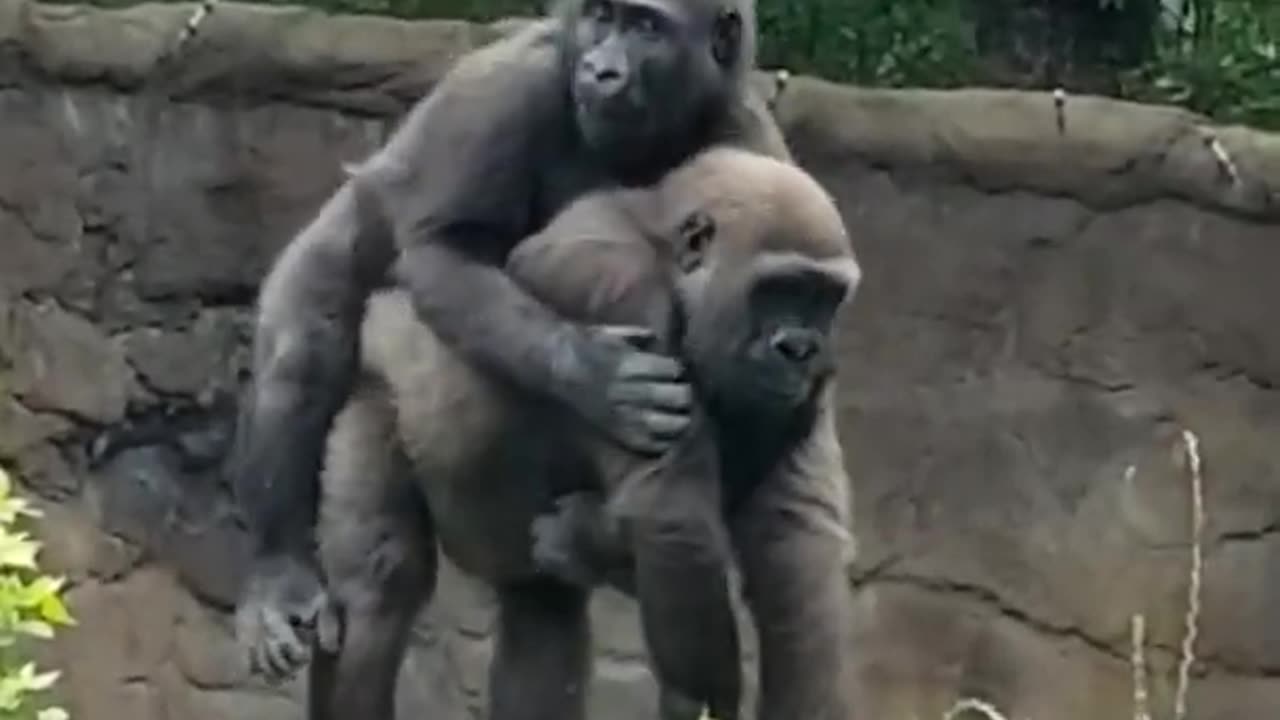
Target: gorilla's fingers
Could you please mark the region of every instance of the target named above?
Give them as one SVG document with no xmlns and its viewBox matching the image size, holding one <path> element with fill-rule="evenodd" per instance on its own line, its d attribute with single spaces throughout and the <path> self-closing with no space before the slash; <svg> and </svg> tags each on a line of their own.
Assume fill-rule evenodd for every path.
<svg viewBox="0 0 1280 720">
<path fill-rule="evenodd" d="M 617 441 L 629 451 L 643 456 L 654 457 L 659 456 L 670 450 L 672 442 L 658 439 L 653 437 L 647 433 L 632 429 L 628 429 L 617 436 Z"/>
<path fill-rule="evenodd" d="M 256 675 L 262 675 L 265 671 L 265 665 L 262 654 L 262 649 L 260 645 L 255 644 L 247 649 L 248 663 L 250 673 Z"/>
<path fill-rule="evenodd" d="M 284 674 L 277 670 L 271 658 L 271 650 L 274 641 L 264 641 L 263 644 L 251 650 L 251 665 L 255 674 L 271 685 L 279 685 L 285 678 Z"/>
<path fill-rule="evenodd" d="M 680 437 L 689 426 L 692 419 L 687 415 L 674 414 L 648 411 L 637 412 L 639 422 L 642 424 L 646 434 L 657 440 L 666 441 L 673 441 Z"/>
<path fill-rule="evenodd" d="M 274 669 L 277 674 L 283 678 L 290 676 L 293 670 L 300 665 L 304 652 L 302 646 L 286 640 L 282 640 L 276 643 L 273 657 Z"/>
<path fill-rule="evenodd" d="M 329 603 L 325 593 L 317 593 L 289 611 L 288 617 L 290 625 L 296 628 L 314 628 L 320 614 Z"/>
<path fill-rule="evenodd" d="M 626 354 L 619 366 L 619 377 L 629 381 L 639 380 L 675 381 L 685 377 L 685 368 L 682 362 L 671 356 L 639 351 Z"/>
<path fill-rule="evenodd" d="M 263 663 L 266 679 L 273 683 L 280 682 L 289 675 L 289 664 L 284 656 L 283 642 L 278 639 L 273 639 L 267 643 L 263 650 Z"/>
<path fill-rule="evenodd" d="M 281 682 L 291 679 L 296 673 L 309 659 L 310 652 L 308 647 L 292 639 L 281 639 L 274 645 L 275 651 L 272 657 L 272 661 L 275 674 Z"/>
<path fill-rule="evenodd" d="M 261 650 L 261 674 L 267 682 L 274 685 L 283 682 L 288 673 L 282 658 L 280 657 L 279 642 L 275 639 L 266 642 Z"/>
<path fill-rule="evenodd" d="M 691 411 L 693 403 L 693 390 L 688 384 L 675 382 L 663 383 L 653 382 L 629 383 L 618 388 L 615 394 L 615 401 L 635 406 L 674 412 L 686 413 Z"/>
<path fill-rule="evenodd" d="M 281 614 L 274 612 L 268 612 L 264 619 L 266 633 L 269 639 L 266 644 L 265 655 L 266 664 L 271 673 L 278 676 L 288 676 L 305 658 L 305 651 L 294 630 Z"/>
<path fill-rule="evenodd" d="M 316 640 L 319 647 L 326 653 L 335 654 L 339 651 L 342 641 L 342 616 L 335 602 L 325 602 L 324 607 L 320 610 L 316 623 Z"/>
<path fill-rule="evenodd" d="M 604 325 L 598 327 L 599 332 L 605 337 L 621 341 L 638 350 L 647 350 L 655 346 L 657 342 L 657 336 L 651 329 L 641 326 L 619 325 Z"/>
<path fill-rule="evenodd" d="M 293 627 L 285 618 L 283 614 L 273 608 L 263 613 L 262 622 L 267 637 L 272 638 L 277 638 L 288 637 L 294 634 Z"/>
</svg>

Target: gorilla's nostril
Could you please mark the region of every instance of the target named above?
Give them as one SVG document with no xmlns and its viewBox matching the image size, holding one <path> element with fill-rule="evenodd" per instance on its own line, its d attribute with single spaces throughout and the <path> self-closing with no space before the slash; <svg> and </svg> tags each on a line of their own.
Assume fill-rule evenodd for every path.
<svg viewBox="0 0 1280 720">
<path fill-rule="evenodd" d="M 610 68 L 607 68 L 596 71 L 595 81 L 598 91 L 607 96 L 612 96 L 618 93 L 624 88 L 626 78 L 620 71 Z"/>
<path fill-rule="evenodd" d="M 812 330 L 782 330 L 775 333 L 771 339 L 771 344 L 778 353 L 788 360 L 794 362 L 804 362 L 816 355 L 820 346 L 819 338 Z"/>
</svg>

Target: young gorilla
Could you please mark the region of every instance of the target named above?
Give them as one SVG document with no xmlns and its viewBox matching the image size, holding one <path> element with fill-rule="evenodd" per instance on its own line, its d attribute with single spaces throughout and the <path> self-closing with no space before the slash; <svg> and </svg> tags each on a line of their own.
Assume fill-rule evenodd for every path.
<svg viewBox="0 0 1280 720">
<path fill-rule="evenodd" d="M 478 367 L 579 417 L 629 449 L 652 455 L 666 452 L 689 426 L 690 388 L 678 361 L 609 333 L 588 331 L 557 315 L 510 280 L 501 267 L 510 251 L 579 195 L 614 184 L 647 185 L 700 149 L 719 143 L 738 145 L 783 158 L 789 157 L 775 123 L 745 81 L 754 64 L 755 20 L 752 0 L 565 0 L 554 16 L 463 58 L 413 110 L 370 164 L 400 169 L 393 185 L 404 202 L 392 209 L 399 232 L 363 225 L 350 182 L 336 193 L 283 253 L 261 288 L 254 344 L 254 379 L 239 425 L 232 479 L 257 543 L 255 564 L 237 615 L 237 632 L 256 669 L 278 679 L 308 662 L 308 638 L 326 591 L 313 563 L 317 482 L 324 438 L 355 380 L 359 348 L 358 330 L 370 292 L 395 278 L 409 293 L 416 315 L 459 355 Z"/>
<path fill-rule="evenodd" d="M 835 366 L 830 336 L 836 311 L 858 285 L 859 276 L 838 211 L 814 181 L 795 166 L 731 149 L 703 152 L 651 191 L 599 192 L 579 200 L 511 255 L 510 275 L 553 308 L 584 308 L 582 322 L 651 323 L 659 340 L 671 340 L 690 361 L 695 386 L 708 414 L 702 438 L 681 443 L 674 462 L 697 468 L 697 477 L 659 472 L 587 433 L 588 424 L 473 366 L 417 321 L 404 291 L 385 291 L 372 298 L 363 326 L 362 379 L 335 425 L 325 472 L 320 528 L 321 560 L 344 617 L 345 637 L 336 656 L 320 653 L 312 664 L 312 718 L 389 717 L 407 625 L 434 588 L 436 544 L 463 569 L 494 584 L 501 603 L 491 692 L 492 718 L 582 719 L 588 655 L 584 589 L 539 579 L 528 528 L 556 494 L 604 492 L 613 524 L 582 515 L 544 519 L 552 528 L 563 522 L 615 525 L 618 532 L 597 538 L 611 547 L 553 547 L 551 555 L 604 549 L 621 557 L 644 546 L 634 541 L 634 529 L 679 503 L 705 508 L 708 526 L 717 526 L 723 506 L 740 543 L 748 601 L 755 609 L 762 650 L 761 718 L 847 720 L 842 690 L 849 594 L 843 571 L 845 479 L 829 401 Z M 782 562 L 804 568 L 789 586 L 768 582 L 759 567 Z M 717 699 L 719 717 L 737 717 L 737 696 Z M 696 638 L 704 629 L 698 618 L 684 617 L 680 632 Z M 697 709 L 667 705 L 663 717 L 695 717 Z"/>
<path fill-rule="evenodd" d="M 435 437 L 438 444 L 416 464 L 434 486 L 463 487 L 480 477 L 516 481 L 521 496 L 561 500 L 562 509 L 535 522 L 533 558 L 558 579 L 588 590 L 607 572 L 640 601 L 642 626 L 653 667 L 661 685 L 664 719 L 696 718 L 705 704 L 721 720 L 736 720 L 741 692 L 740 654 L 728 574 L 729 544 L 721 515 L 717 442 L 701 416 L 668 454 L 652 459 L 619 445 L 575 415 L 467 363 L 425 327 L 393 328 L 385 305 L 395 301 L 401 320 L 414 325 L 411 305 L 403 291 L 375 293 L 363 330 L 364 363 L 394 381 L 391 389 L 413 438 Z M 671 209 L 674 196 L 696 193 L 681 204 L 711 205 L 694 184 L 703 181 L 728 188 L 718 177 L 742 151 L 713 150 L 709 159 L 697 158 L 655 189 L 596 191 L 571 205 L 540 233 L 513 250 L 505 266 L 508 276 L 551 310 L 586 328 L 675 355 L 681 352 L 682 315 L 676 285 L 677 267 L 688 267 L 694 252 L 675 258 L 678 237 L 697 253 L 716 231 L 706 214 L 690 214 L 678 228 L 643 219 Z M 352 169 L 357 203 L 368 226 L 388 217 L 380 169 Z M 475 559 L 465 566 L 485 578 L 507 576 Z M 601 489 L 612 491 L 612 512 L 602 516 L 596 496 Z M 578 534 L 598 526 L 601 537 L 579 539 Z M 458 548 L 485 542 L 478 539 L 453 542 Z M 686 628 L 696 624 L 702 631 L 691 635 Z"/>
</svg>

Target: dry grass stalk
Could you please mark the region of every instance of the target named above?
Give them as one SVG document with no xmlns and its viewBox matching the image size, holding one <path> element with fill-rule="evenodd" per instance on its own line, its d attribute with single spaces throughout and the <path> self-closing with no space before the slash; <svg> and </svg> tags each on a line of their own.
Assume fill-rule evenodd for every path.
<svg viewBox="0 0 1280 720">
<path fill-rule="evenodd" d="M 1206 523 L 1202 466 L 1198 437 L 1192 431 L 1184 429 L 1182 433 L 1190 471 L 1192 504 L 1192 541 L 1188 588 L 1188 606 L 1185 618 L 1185 630 L 1181 645 L 1174 708 L 1174 720 L 1185 720 L 1190 679 L 1190 669 L 1195 660 L 1194 645 L 1198 636 L 1203 576 L 1203 536 Z M 1134 720 L 1151 720 L 1145 652 L 1145 617 L 1140 614 L 1134 614 L 1131 625 L 1131 662 L 1133 670 Z M 953 720 L 961 713 L 972 711 L 982 714 L 989 720 L 1009 720 L 1006 716 L 989 703 L 975 698 L 966 698 L 956 702 L 944 715 L 943 720 Z M 1130 466 L 1126 471 L 1126 480 L 1131 479 L 1135 469 Z"/>
<path fill-rule="evenodd" d="M 1145 655 L 1145 617 L 1140 614 L 1135 614 L 1132 619 L 1131 632 L 1131 662 L 1133 670 L 1133 702 L 1134 720 L 1152 720 L 1149 710 Z"/>
<path fill-rule="evenodd" d="M 1185 618 L 1185 631 L 1181 648 L 1174 708 L 1174 720 L 1185 720 L 1187 708 L 1187 696 L 1190 679 L 1190 668 L 1195 659 L 1194 644 L 1198 634 L 1203 566 L 1203 534 L 1206 520 L 1202 471 L 1202 463 L 1197 436 L 1189 430 L 1184 429 L 1183 433 L 1192 484 L 1192 534 L 1191 563 L 1188 587 L 1188 606 Z"/>
<path fill-rule="evenodd" d="M 1003 714 L 992 705 L 984 701 L 974 698 L 968 698 L 957 701 L 944 716 L 943 720 L 953 720 L 961 713 L 971 711 L 979 713 L 989 720 L 1009 720 Z"/>
</svg>

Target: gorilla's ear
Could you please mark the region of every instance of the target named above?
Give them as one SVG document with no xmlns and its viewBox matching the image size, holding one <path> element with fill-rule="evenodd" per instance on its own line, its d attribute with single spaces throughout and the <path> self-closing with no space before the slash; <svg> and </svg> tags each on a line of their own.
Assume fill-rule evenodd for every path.
<svg viewBox="0 0 1280 720">
<path fill-rule="evenodd" d="M 729 67 L 737 62 L 742 49 L 743 20 L 738 10 L 726 8 L 719 11 L 713 22 L 711 33 L 711 51 L 713 59 L 722 67 Z"/>
<path fill-rule="evenodd" d="M 677 246 L 675 250 L 675 260 L 681 272 L 687 274 L 694 272 L 703 265 L 706 254 L 716 234 L 716 225 L 714 219 L 704 211 L 693 211 L 681 222 L 677 230 Z"/>
</svg>

